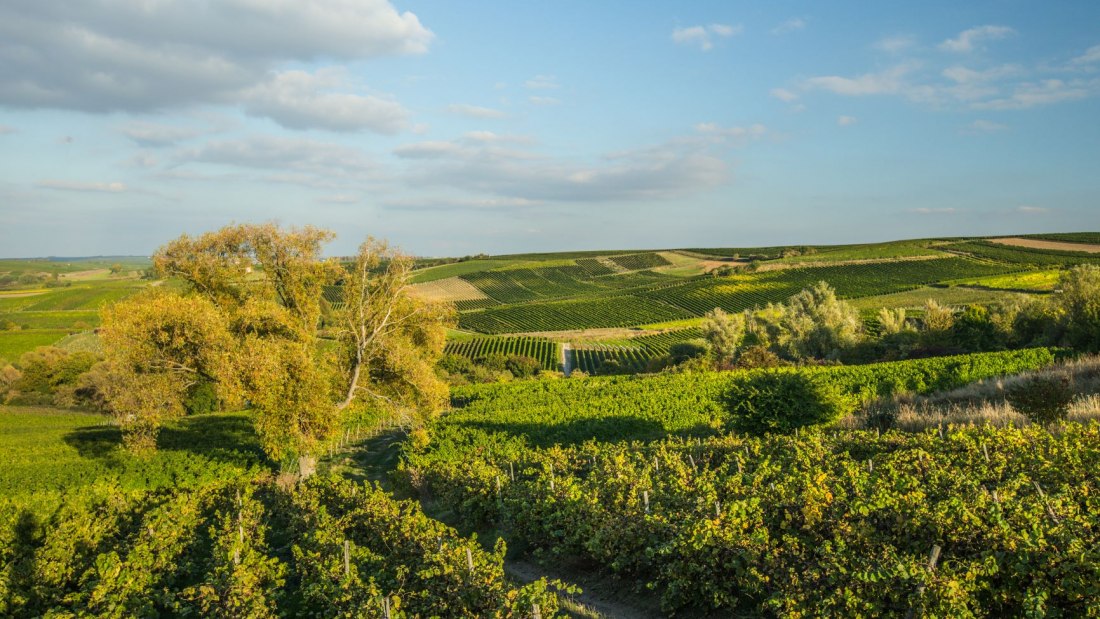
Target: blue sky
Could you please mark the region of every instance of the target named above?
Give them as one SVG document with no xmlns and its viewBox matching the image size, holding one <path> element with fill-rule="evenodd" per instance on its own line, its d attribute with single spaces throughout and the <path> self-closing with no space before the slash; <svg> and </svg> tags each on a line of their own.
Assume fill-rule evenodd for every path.
<svg viewBox="0 0 1100 619">
<path fill-rule="evenodd" d="M 200 233 L 236 220 L 322 225 L 339 233 L 330 251 L 348 254 L 367 234 L 384 238 L 419 256 L 604 248 L 688 247 L 861 242 L 917 237 L 1100 229 L 1100 4 L 1093 2 L 580 2 L 298 0 L 92 0 L 76 3 L 7 0 L 0 13 L 0 256 L 144 254 L 182 233 Z"/>
</svg>

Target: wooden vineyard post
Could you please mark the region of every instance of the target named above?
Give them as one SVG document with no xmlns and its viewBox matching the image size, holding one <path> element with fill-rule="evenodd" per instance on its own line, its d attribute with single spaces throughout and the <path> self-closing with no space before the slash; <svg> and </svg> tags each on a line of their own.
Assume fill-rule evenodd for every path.
<svg viewBox="0 0 1100 619">
<path fill-rule="evenodd" d="M 930 574 L 934 574 L 935 569 L 941 552 L 941 547 L 938 545 L 933 545 L 927 565 L 927 569 Z M 922 584 L 917 589 L 918 596 L 922 595 L 926 589 L 926 585 Z M 914 614 L 914 608 L 911 606 L 907 615 L 907 619 L 911 619 Z"/>
<path fill-rule="evenodd" d="M 350 578 L 350 540 L 345 539 L 343 543 L 343 553 L 344 573 L 346 578 Z"/>
<path fill-rule="evenodd" d="M 391 610 L 389 598 L 388 596 L 383 596 L 383 603 L 384 619 L 391 619 Z"/>
<path fill-rule="evenodd" d="M 693 457 L 692 454 L 688 454 L 688 458 L 693 470 L 693 471 L 697 472 L 697 467 Z"/>
<path fill-rule="evenodd" d="M 1059 523 L 1059 519 L 1053 510 L 1047 498 L 1038 481 L 1033 480 L 1033 484 L 1037 491 L 1046 509 L 1047 513 L 1054 523 Z"/>
<path fill-rule="evenodd" d="M 511 481 L 513 482 L 515 481 L 514 466 L 513 462 L 509 462 L 509 469 Z"/>
<path fill-rule="evenodd" d="M 469 571 L 472 575 L 474 571 L 474 564 L 473 560 L 472 551 L 468 546 L 465 550 L 466 552 L 466 556 L 467 564 Z"/>
<path fill-rule="evenodd" d="M 502 500 L 501 487 L 501 480 L 499 475 L 495 476 L 496 493 L 499 504 Z"/>
<path fill-rule="evenodd" d="M 540 605 L 536 603 L 532 603 L 532 619 L 542 619 Z"/>
<path fill-rule="evenodd" d="M 715 503 L 715 510 L 716 518 L 720 518 L 721 516 L 721 510 L 720 501 L 716 500 Z"/>
<path fill-rule="evenodd" d="M 650 514 L 649 498 L 649 494 L 647 490 L 643 490 L 643 496 L 644 510 L 646 514 Z"/>
</svg>

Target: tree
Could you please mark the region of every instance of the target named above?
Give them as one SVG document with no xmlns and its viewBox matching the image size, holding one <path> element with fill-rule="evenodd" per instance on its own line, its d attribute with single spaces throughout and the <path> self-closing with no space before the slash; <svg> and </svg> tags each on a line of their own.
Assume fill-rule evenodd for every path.
<svg viewBox="0 0 1100 619">
<path fill-rule="evenodd" d="M 721 365 L 728 365 L 732 363 L 745 335 L 745 317 L 741 314 L 728 314 L 720 308 L 716 308 L 705 314 L 705 319 L 702 325 L 703 336 L 709 345 L 717 363 Z"/>
<path fill-rule="evenodd" d="M 816 358 L 833 358 L 843 349 L 858 343 L 862 330 L 862 323 L 857 310 L 847 303 L 837 298 L 834 290 L 826 282 L 822 281 L 793 296 L 787 301 L 783 322 L 790 337 L 790 353 L 797 358 L 811 357 Z"/>
<path fill-rule="evenodd" d="M 1100 265 L 1078 265 L 1064 273 L 1060 278 L 1054 298 L 1054 302 L 1059 312 L 1059 322 L 1062 328 L 1062 338 L 1064 344 L 1080 351 L 1096 352 L 1100 350 Z"/>
<path fill-rule="evenodd" d="M 906 312 L 904 308 L 889 309 L 885 308 L 881 308 L 878 313 L 878 319 L 882 336 L 894 335 L 911 329 L 906 319 Z"/>
<path fill-rule="evenodd" d="M 334 237 L 331 232 L 310 227 L 287 230 L 268 224 L 231 226 L 194 238 L 185 235 L 158 250 L 153 259 L 159 275 L 181 279 L 187 286 L 182 293 L 159 290 L 120 303 L 105 313 L 103 330 L 110 373 L 121 387 L 102 394 L 108 408 L 120 418 L 130 446 L 140 449 L 154 448 L 157 429 L 164 420 L 184 414 L 184 406 L 200 389 L 212 389 L 217 399 L 231 406 L 250 405 L 261 445 L 272 458 L 286 464 L 297 463 L 303 477 L 312 473 L 318 449 L 338 433 L 342 422 L 351 414 L 371 410 L 375 417 L 400 415 L 410 421 L 438 411 L 446 401 L 446 388 L 432 368 L 441 351 L 452 314 L 445 308 L 423 304 L 407 294 L 406 282 L 412 261 L 372 239 L 365 242 L 349 267 L 322 258 L 322 246 Z M 344 294 L 331 317 L 335 328 L 325 333 L 319 329 L 327 286 Z"/>
<path fill-rule="evenodd" d="M 116 275 L 120 274 L 123 270 L 123 266 L 119 263 L 115 263 L 110 266 L 109 270 L 112 275 Z"/>
</svg>

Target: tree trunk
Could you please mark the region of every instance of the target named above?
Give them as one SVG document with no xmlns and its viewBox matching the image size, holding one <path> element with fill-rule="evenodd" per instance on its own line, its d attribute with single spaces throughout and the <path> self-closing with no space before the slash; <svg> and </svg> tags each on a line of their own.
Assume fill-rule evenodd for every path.
<svg viewBox="0 0 1100 619">
<path fill-rule="evenodd" d="M 316 471 L 317 460 L 315 456 L 309 455 L 303 455 L 298 458 L 299 472 L 299 478 L 303 480 L 307 479 L 313 475 Z"/>
</svg>

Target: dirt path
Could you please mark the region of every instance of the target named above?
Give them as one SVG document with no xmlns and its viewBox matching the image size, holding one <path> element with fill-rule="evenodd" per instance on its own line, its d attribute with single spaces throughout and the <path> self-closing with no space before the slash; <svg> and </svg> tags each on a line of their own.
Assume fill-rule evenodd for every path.
<svg viewBox="0 0 1100 619">
<path fill-rule="evenodd" d="M 564 376 L 569 377 L 573 368 L 574 358 L 574 352 L 570 343 L 563 343 L 561 350 L 562 355 L 561 362 Z"/>
<path fill-rule="evenodd" d="M 1043 249 L 1063 251 L 1071 251 L 1093 253 L 1100 253 L 1100 245 L 1081 243 L 1060 242 L 1012 237 L 990 239 L 992 242 L 1000 244 L 1033 249 Z"/>
<path fill-rule="evenodd" d="M 561 596 L 562 610 L 571 616 L 580 618 L 629 619 L 650 619 L 664 616 L 657 609 L 660 603 L 646 594 L 644 600 L 630 590 L 630 586 L 612 581 L 605 577 L 588 578 L 581 575 L 582 583 L 575 574 L 563 574 L 523 560 L 505 561 L 505 573 L 517 581 L 528 583 L 543 577 L 550 579 L 558 579 L 582 587 L 582 593 L 567 597 Z"/>
</svg>

